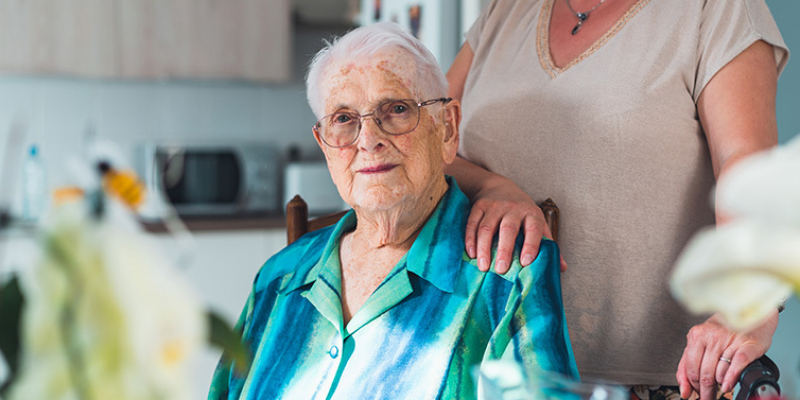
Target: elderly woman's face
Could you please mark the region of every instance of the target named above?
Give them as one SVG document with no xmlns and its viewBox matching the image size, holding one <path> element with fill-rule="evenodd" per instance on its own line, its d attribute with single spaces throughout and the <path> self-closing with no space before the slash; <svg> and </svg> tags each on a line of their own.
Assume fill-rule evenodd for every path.
<svg viewBox="0 0 800 400">
<path fill-rule="evenodd" d="M 420 122 L 416 129 L 404 135 L 394 136 L 381 131 L 374 118 L 364 118 L 359 136 L 354 144 L 341 148 L 333 148 L 323 144 L 315 131 L 315 136 L 326 156 L 330 173 L 342 197 L 351 207 L 375 211 L 387 210 L 399 205 L 412 206 L 436 184 L 441 184 L 444 163 L 451 163 L 455 156 L 458 142 L 457 123 L 458 105 L 443 106 L 441 102 L 420 108 Z M 367 114 L 388 100 L 412 99 L 416 101 L 426 101 L 413 92 L 414 66 L 404 52 L 390 51 L 380 53 L 365 61 L 361 61 L 354 64 L 346 62 L 331 66 L 322 87 L 325 98 L 325 114 L 343 111 Z"/>
</svg>

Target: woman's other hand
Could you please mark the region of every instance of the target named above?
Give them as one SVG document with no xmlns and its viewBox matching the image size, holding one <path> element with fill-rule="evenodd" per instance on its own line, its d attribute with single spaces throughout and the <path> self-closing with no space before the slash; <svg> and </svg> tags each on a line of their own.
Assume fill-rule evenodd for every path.
<svg viewBox="0 0 800 400">
<path fill-rule="evenodd" d="M 726 328 L 721 322 L 718 316 L 713 316 L 703 323 L 693 327 L 687 335 L 687 345 L 680 360 L 676 376 L 679 384 L 681 397 L 687 399 L 695 392 L 699 394 L 701 400 L 709 400 L 716 399 L 717 384 L 720 384 L 723 392 L 730 392 L 738 380 L 741 373 L 748 364 L 764 355 L 769 348 L 778 323 L 778 315 L 777 310 L 767 321 L 757 328 L 747 333 L 735 333 Z"/>
</svg>

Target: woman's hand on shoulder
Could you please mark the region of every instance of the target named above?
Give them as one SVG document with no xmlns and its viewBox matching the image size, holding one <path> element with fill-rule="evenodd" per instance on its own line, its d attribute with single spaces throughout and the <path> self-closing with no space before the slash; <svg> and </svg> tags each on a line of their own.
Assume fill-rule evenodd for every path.
<svg viewBox="0 0 800 400">
<path fill-rule="evenodd" d="M 516 185 L 506 178 L 497 175 L 493 180 L 495 183 L 482 188 L 472 196 L 473 204 L 466 228 L 465 243 L 468 256 L 478 259 L 479 270 L 488 271 L 490 264 L 493 239 L 498 232 L 498 239 L 495 270 L 502 274 L 508 271 L 514 250 L 516 239 L 521 230 L 524 234 L 524 240 L 520 255 L 521 265 L 526 266 L 533 262 L 539 251 L 539 245 L 542 237 L 552 237 L 541 210 L 532 199 Z M 561 258 L 561 271 L 565 270 L 567 266 Z"/>
<path fill-rule="evenodd" d="M 470 257 L 478 259 L 479 268 L 483 271 L 488 271 L 490 267 L 492 244 L 495 233 L 499 231 L 499 237 L 495 267 L 496 271 L 502 274 L 508 271 L 514 250 L 516 238 L 521 228 L 524 232 L 524 242 L 520 257 L 522 266 L 526 266 L 533 262 L 538 254 L 540 241 L 543 236 L 552 237 L 541 210 L 531 198 L 509 179 L 490 172 L 479 166 L 458 157 L 453 164 L 446 167 L 446 172 L 454 176 L 473 204 L 469 218 L 465 238 L 467 253 Z M 458 100 L 462 99 L 463 91 L 474 55 L 469 43 L 464 43 L 447 74 L 449 85 L 448 96 Z M 567 268 L 562 256 L 560 261 L 562 272 Z"/>
<path fill-rule="evenodd" d="M 749 332 L 743 333 L 733 332 L 723 325 L 718 316 L 713 316 L 706 321 L 693 327 L 687 335 L 687 344 L 679 364 L 676 376 L 679 384 L 681 397 L 687 399 L 696 391 L 702 400 L 711 400 L 716 399 L 717 384 L 720 384 L 723 392 L 732 390 L 741 373 L 748 364 L 762 356 L 769 348 L 778 323 L 777 308 L 775 314 L 759 327 Z"/>
</svg>

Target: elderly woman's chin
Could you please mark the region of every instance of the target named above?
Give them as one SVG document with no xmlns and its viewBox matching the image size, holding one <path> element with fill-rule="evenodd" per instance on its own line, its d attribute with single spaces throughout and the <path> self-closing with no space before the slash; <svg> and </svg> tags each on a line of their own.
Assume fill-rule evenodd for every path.
<svg viewBox="0 0 800 400">
<path fill-rule="evenodd" d="M 367 211 L 385 211 L 390 210 L 405 203 L 413 202 L 414 197 L 411 190 L 405 185 L 392 179 L 387 179 L 382 181 L 364 182 L 357 183 L 353 185 L 348 193 L 342 193 L 342 196 L 346 203 L 355 209 L 359 209 Z M 375 180 L 372 176 L 369 180 Z"/>
</svg>

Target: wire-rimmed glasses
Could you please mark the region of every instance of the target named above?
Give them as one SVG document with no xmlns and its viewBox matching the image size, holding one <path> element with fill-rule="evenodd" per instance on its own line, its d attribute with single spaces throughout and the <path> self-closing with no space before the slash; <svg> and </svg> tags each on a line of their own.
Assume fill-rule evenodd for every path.
<svg viewBox="0 0 800 400">
<path fill-rule="evenodd" d="M 408 133 L 416 129 L 420 120 L 420 108 L 429 105 L 439 102 L 446 104 L 453 98 L 438 98 L 421 102 L 410 99 L 394 100 L 389 100 L 382 103 L 371 112 L 363 115 L 353 111 L 339 111 L 325 116 L 315 123 L 313 129 L 325 144 L 333 148 L 340 148 L 348 146 L 356 142 L 360 134 L 363 118 L 372 117 L 377 125 L 384 133 L 396 136 Z"/>
</svg>

